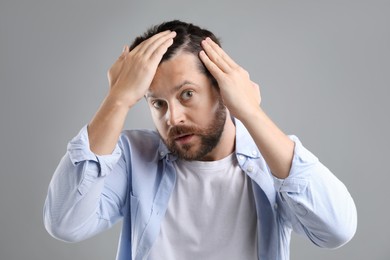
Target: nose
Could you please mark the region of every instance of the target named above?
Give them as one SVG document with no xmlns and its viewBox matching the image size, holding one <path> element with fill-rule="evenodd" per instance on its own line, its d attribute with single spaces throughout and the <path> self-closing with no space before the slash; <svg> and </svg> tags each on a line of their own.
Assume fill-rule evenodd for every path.
<svg viewBox="0 0 390 260">
<path fill-rule="evenodd" d="M 185 117 L 184 108 L 179 104 L 172 103 L 168 105 L 167 118 L 167 123 L 169 126 L 173 126 L 181 124 L 183 124 L 185 120 Z"/>
</svg>

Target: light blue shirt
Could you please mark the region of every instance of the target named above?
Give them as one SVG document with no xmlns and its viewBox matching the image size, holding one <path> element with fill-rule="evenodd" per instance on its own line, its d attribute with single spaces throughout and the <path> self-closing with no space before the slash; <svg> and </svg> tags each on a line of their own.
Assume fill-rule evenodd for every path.
<svg viewBox="0 0 390 260">
<path fill-rule="evenodd" d="M 69 143 L 67 152 L 59 164 L 50 183 L 44 209 L 44 219 L 45 227 L 52 236 L 65 241 L 74 242 L 83 240 L 109 228 L 123 218 L 122 230 L 117 256 L 118 260 L 133 259 L 140 260 L 146 258 L 158 235 L 176 179 L 176 173 L 172 162 L 177 159 L 165 146 L 156 132 L 145 130 L 132 130 L 123 132 L 115 149 L 111 155 L 99 156 L 90 151 L 86 125 L 74 139 Z M 289 136 L 295 143 L 293 162 L 288 178 L 282 180 L 274 177 L 253 140 L 241 122 L 235 119 L 236 129 L 236 156 L 242 170 L 251 178 L 258 217 L 258 260 L 289 260 L 290 235 L 292 230 L 307 237 L 316 245 L 327 248 L 336 248 L 348 242 L 356 232 L 357 218 L 355 205 L 347 189 L 314 155 L 304 148 L 296 136 Z"/>
</svg>

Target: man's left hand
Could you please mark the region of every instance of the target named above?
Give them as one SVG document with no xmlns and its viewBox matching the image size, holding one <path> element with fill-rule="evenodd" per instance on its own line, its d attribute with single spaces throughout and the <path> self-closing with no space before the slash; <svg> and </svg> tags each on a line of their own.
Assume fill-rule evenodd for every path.
<svg viewBox="0 0 390 260">
<path fill-rule="evenodd" d="M 234 117 L 240 119 L 251 114 L 258 109 L 261 101 L 259 86 L 251 80 L 248 72 L 233 61 L 224 51 L 224 50 L 209 38 L 201 42 L 204 50 L 199 53 L 200 58 L 210 72 L 216 80 L 219 86 L 221 95 L 226 106 Z"/>
</svg>

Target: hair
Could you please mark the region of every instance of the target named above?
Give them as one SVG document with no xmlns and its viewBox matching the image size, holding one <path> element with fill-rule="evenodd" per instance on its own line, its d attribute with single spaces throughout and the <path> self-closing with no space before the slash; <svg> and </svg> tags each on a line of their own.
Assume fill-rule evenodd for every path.
<svg viewBox="0 0 390 260">
<path fill-rule="evenodd" d="M 208 37 L 212 39 L 216 43 L 221 47 L 220 41 L 213 33 L 206 29 L 201 28 L 193 24 L 184 22 L 179 20 L 171 20 L 173 21 L 164 22 L 158 25 L 153 26 L 146 31 L 143 35 L 137 37 L 130 46 L 130 50 L 134 49 L 137 46 L 142 42 L 148 39 L 154 35 L 167 30 L 176 31 L 176 36 L 173 40 L 173 44 L 169 47 L 167 51 L 163 56 L 159 64 L 170 59 L 174 56 L 180 52 L 184 52 L 192 54 L 198 57 L 199 53 L 202 49 L 201 42 Z M 206 75 L 211 81 L 214 86 L 217 86 L 217 83 L 215 79 L 199 59 L 199 67 L 200 71 Z"/>
</svg>

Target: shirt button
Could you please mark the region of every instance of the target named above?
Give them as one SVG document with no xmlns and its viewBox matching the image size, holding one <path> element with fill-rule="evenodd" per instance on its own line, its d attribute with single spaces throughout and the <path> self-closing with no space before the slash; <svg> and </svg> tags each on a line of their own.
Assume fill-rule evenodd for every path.
<svg viewBox="0 0 390 260">
<path fill-rule="evenodd" d="M 244 160 L 244 156 L 242 155 L 240 155 L 238 156 L 239 160 Z"/>
<path fill-rule="evenodd" d="M 253 170 L 253 166 L 250 166 L 247 168 L 248 172 L 252 172 Z"/>
<path fill-rule="evenodd" d="M 275 203 L 274 205 L 274 209 L 277 210 L 278 208 L 278 204 Z"/>
<path fill-rule="evenodd" d="M 160 156 L 164 156 L 164 152 L 162 150 L 160 153 Z"/>
<path fill-rule="evenodd" d="M 257 155 L 257 151 L 253 150 L 252 153 L 253 156 L 256 156 Z"/>
</svg>

